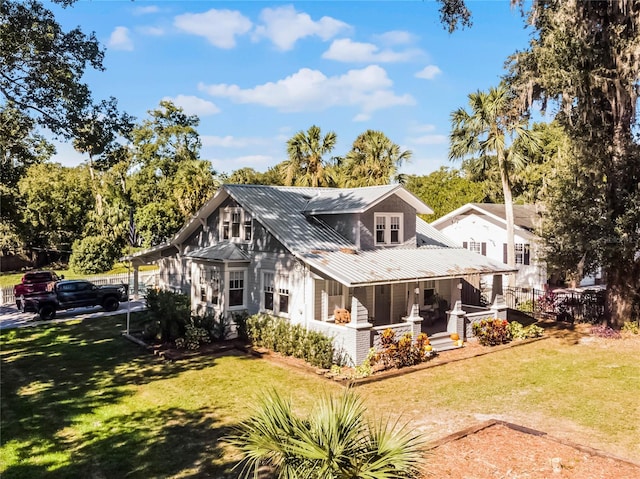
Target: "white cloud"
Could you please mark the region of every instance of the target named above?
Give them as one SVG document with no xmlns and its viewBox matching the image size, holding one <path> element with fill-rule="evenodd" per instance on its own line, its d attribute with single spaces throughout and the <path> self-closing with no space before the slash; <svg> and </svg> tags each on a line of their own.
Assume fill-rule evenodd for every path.
<svg viewBox="0 0 640 479">
<path fill-rule="evenodd" d="M 377 65 L 372 65 L 365 68 L 351 70 L 341 76 L 327 77 L 321 71 L 305 68 L 277 82 L 270 82 L 247 89 L 242 89 L 238 85 L 220 84 L 206 85 L 201 83 L 198 88 L 213 96 L 227 98 L 236 103 L 249 104 L 257 104 L 277 109 L 284 112 L 319 111 L 334 107 L 354 106 L 360 108 L 362 114 L 368 115 L 377 110 L 396 106 L 416 104 L 414 98 L 408 94 L 396 95 L 391 89 L 392 83 L 384 69 Z"/>
<path fill-rule="evenodd" d="M 188 13 L 174 17 L 174 25 L 179 29 L 185 32 L 204 37 L 213 45 L 219 48 L 228 49 L 235 47 L 236 43 L 236 37 L 245 34 L 251 30 L 252 26 L 252 22 L 238 11 L 212 9 L 206 12 L 196 14 Z"/>
<path fill-rule="evenodd" d="M 436 130 L 436 126 L 432 124 L 424 124 L 420 125 L 415 125 L 411 127 L 411 131 L 414 132 L 423 133 L 432 132 Z"/>
<path fill-rule="evenodd" d="M 140 27 L 136 27 L 136 31 L 144 35 L 153 36 L 161 36 L 165 34 L 165 30 L 163 28 L 151 26 L 138 26 Z"/>
<path fill-rule="evenodd" d="M 415 36 L 409 32 L 396 30 L 383 33 L 374 37 L 376 39 L 382 43 L 388 45 L 392 45 L 407 44 L 411 43 L 415 40 Z"/>
<path fill-rule="evenodd" d="M 449 140 L 448 135 L 436 134 L 431 134 L 425 135 L 419 137 L 415 137 L 411 139 L 412 144 L 427 145 L 433 145 L 446 144 Z"/>
<path fill-rule="evenodd" d="M 129 35 L 129 29 L 122 26 L 117 26 L 111 34 L 107 44 L 107 46 L 117 50 L 133 51 L 133 42 Z"/>
<path fill-rule="evenodd" d="M 330 17 L 325 16 L 315 22 L 307 13 L 298 13 L 292 5 L 275 8 L 266 8 L 262 10 L 260 17 L 262 24 L 255 28 L 254 39 L 266 38 L 282 50 L 291 50 L 297 41 L 303 38 L 314 36 L 326 41 L 345 31 L 352 29 L 348 24 Z"/>
<path fill-rule="evenodd" d="M 142 15 L 151 14 L 159 12 L 159 8 L 156 6 L 151 5 L 149 6 L 139 6 L 135 8 L 134 7 L 133 13 L 136 15 Z"/>
<path fill-rule="evenodd" d="M 164 97 L 163 100 L 167 100 L 182 108 L 186 114 L 191 115 L 204 116 L 213 115 L 219 113 L 220 109 L 213 103 L 195 96 L 183 95 L 178 95 L 175 97 Z"/>
<path fill-rule="evenodd" d="M 205 135 L 200 137 L 203 145 L 203 146 L 223 148 L 242 148 L 259 145 L 265 145 L 269 143 L 267 140 L 259 138 L 243 137 L 236 137 L 229 135 L 225 136 Z"/>
<path fill-rule="evenodd" d="M 238 157 L 226 158 L 208 157 L 215 171 L 230 173 L 238 169 L 246 167 L 251 167 L 259 171 L 264 172 L 271 166 L 272 166 L 278 162 L 273 157 L 266 155 L 247 155 Z"/>
<path fill-rule="evenodd" d="M 441 69 L 435 65 L 429 65 L 414 75 L 419 78 L 430 80 L 434 78 L 438 75 L 442 73 Z"/>
<path fill-rule="evenodd" d="M 380 51 L 376 45 L 369 43 L 355 42 L 349 39 L 341 39 L 333 41 L 327 52 L 323 53 L 322 58 L 344 62 L 382 63 L 407 61 L 412 58 L 418 55 L 420 52 L 416 50 L 410 50 L 403 52 L 395 52 L 388 49 Z"/>
</svg>

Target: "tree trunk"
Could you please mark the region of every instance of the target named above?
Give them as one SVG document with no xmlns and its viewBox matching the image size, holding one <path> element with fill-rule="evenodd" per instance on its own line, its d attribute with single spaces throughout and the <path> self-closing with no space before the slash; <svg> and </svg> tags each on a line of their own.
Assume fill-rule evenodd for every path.
<svg viewBox="0 0 640 479">
<path fill-rule="evenodd" d="M 505 209 L 505 215 L 507 231 L 507 265 L 515 269 L 515 250 L 514 227 L 514 223 L 513 200 L 509 180 L 507 176 L 506 167 L 504 160 L 499 153 L 499 165 L 503 190 Z M 508 273 L 508 284 L 510 288 L 515 287 L 516 283 L 516 277 L 515 273 Z"/>
<path fill-rule="evenodd" d="M 620 327 L 626 322 L 634 320 L 640 320 L 640 318 L 633 316 L 640 314 L 637 308 L 640 307 L 640 265 L 637 260 L 633 265 L 621 264 L 607 271 L 607 288 L 606 305 L 608 316 L 608 321 L 611 326 Z M 634 302 L 636 307 L 634 312 Z"/>
</svg>

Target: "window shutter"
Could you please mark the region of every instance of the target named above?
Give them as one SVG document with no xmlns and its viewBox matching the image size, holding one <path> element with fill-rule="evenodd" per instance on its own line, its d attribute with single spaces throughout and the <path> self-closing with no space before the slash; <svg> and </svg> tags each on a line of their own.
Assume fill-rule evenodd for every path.
<svg viewBox="0 0 640 479">
<path fill-rule="evenodd" d="M 481 245 L 481 254 L 484 256 L 486 256 L 486 242 L 482 242 Z"/>
<path fill-rule="evenodd" d="M 506 243 L 503 243 L 503 263 L 507 264 L 508 260 L 508 255 L 507 250 L 508 252 L 508 247 Z"/>
<path fill-rule="evenodd" d="M 530 246 L 529 244 L 525 244 L 523 250 L 524 248 L 523 263 L 525 265 L 530 265 Z"/>
<path fill-rule="evenodd" d="M 466 242 L 463 242 L 463 247 L 464 249 L 468 249 L 468 242 L 464 241 Z"/>
</svg>

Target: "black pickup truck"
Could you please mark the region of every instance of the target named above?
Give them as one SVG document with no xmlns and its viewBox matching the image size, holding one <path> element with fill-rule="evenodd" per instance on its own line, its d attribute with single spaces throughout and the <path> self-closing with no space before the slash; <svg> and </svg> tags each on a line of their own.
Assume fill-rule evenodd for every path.
<svg viewBox="0 0 640 479">
<path fill-rule="evenodd" d="M 55 282 L 51 291 L 44 292 L 24 299 L 21 306 L 22 311 L 38 313 L 41 319 L 54 319 L 56 311 L 81 307 L 100 306 L 107 311 L 114 311 L 118 309 L 120 302 L 128 301 L 128 288 L 126 284 L 107 285 L 99 286 L 84 280 L 63 280 Z"/>
</svg>

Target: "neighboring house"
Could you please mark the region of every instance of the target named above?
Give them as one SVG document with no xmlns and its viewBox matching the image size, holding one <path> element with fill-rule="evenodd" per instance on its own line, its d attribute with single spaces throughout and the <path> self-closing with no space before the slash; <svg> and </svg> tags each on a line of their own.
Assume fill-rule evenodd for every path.
<svg viewBox="0 0 640 479">
<path fill-rule="evenodd" d="M 507 263 L 507 239 L 505 209 L 504 204 L 469 203 L 432 222 L 432 226 L 453 239 L 464 248 L 490 258 Z M 535 232 L 541 217 L 540 210 L 534 205 L 514 205 L 515 258 L 517 271 L 516 287 L 543 290 L 550 281 L 546 264 L 540 257 L 540 239 Z M 580 283 L 584 286 L 594 284 L 595 277 L 587 277 Z M 485 288 L 490 292 L 492 284 L 485 279 Z M 509 284 L 506 276 L 502 284 Z"/>
<path fill-rule="evenodd" d="M 417 216 L 432 213 L 431 209 L 402 186 L 396 185 L 347 189 L 237 185 L 224 185 L 168 243 L 130 256 L 134 266 L 156 261 L 160 268 L 160 287 L 190 294 L 192 307 L 195 313 L 228 314 L 245 310 L 250 314 L 264 312 L 285 318 L 333 337 L 337 347 L 342 348 L 356 365 L 363 361 L 380 331 L 390 326 L 400 332 L 420 332 L 422 319 L 439 310 L 441 315 L 461 299 L 463 283 L 474 282 L 482 275 L 509 271 L 507 265 L 461 247 Z M 345 309 L 349 312 L 345 324 L 338 324 Z M 444 322 L 443 330 L 457 328 Z"/>
</svg>

